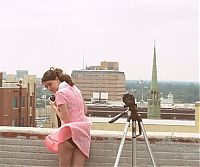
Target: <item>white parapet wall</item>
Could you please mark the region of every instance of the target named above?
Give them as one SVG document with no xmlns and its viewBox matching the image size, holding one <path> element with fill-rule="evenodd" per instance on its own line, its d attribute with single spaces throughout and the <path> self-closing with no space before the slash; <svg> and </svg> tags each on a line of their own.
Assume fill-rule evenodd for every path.
<svg viewBox="0 0 200 167">
<path fill-rule="evenodd" d="M 16 127 L 1 126 L 0 129 L 0 166 L 3 167 L 58 167 L 58 155 L 52 153 L 47 150 L 43 143 L 45 136 L 57 129 L 47 128 Z M 169 133 L 147 133 L 148 140 L 155 162 L 157 166 L 182 166 L 195 167 L 199 165 L 200 142 L 199 138 L 190 136 L 183 136 L 183 134 L 177 133 L 173 134 Z M 91 130 L 92 139 L 90 153 L 90 158 L 86 162 L 86 167 L 113 167 L 116 157 L 117 153 L 123 133 L 119 131 L 111 131 Z M 137 157 L 136 162 L 137 166 L 141 166 L 144 167 L 148 166 L 152 166 L 151 158 L 147 149 L 145 141 L 143 135 L 136 138 L 136 151 Z M 120 167 L 131 167 L 132 157 L 132 139 L 131 133 L 128 133 L 123 148 L 119 164 Z"/>
</svg>

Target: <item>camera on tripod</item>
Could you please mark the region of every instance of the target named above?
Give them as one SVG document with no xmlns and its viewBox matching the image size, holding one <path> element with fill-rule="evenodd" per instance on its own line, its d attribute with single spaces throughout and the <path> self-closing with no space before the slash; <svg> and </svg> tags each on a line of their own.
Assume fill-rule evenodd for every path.
<svg viewBox="0 0 200 167">
<path fill-rule="evenodd" d="M 129 107 L 131 111 L 136 111 L 135 108 L 136 110 L 135 98 L 132 94 L 128 93 L 124 94 L 122 99 L 125 104 L 124 108 L 125 107 Z"/>
<path fill-rule="evenodd" d="M 150 157 L 152 161 L 153 167 L 157 167 L 156 166 L 151 150 L 146 133 L 143 125 L 141 116 L 137 112 L 137 106 L 135 101 L 135 97 L 131 94 L 129 93 L 125 93 L 122 99 L 125 104 L 124 107 L 128 107 L 129 108 L 125 111 L 117 115 L 109 121 L 109 123 L 113 123 L 114 122 L 122 116 L 122 115 L 127 114 L 127 120 L 124 131 L 123 136 L 121 140 L 119 148 L 115 162 L 114 167 L 118 167 L 119 162 L 121 154 L 128 130 L 129 126 L 130 128 L 130 123 L 132 126 L 132 166 L 136 167 L 136 137 L 140 136 L 142 133 L 143 132 L 144 137 L 149 153 Z M 137 127 L 136 126 L 136 121 L 138 124 L 139 135 L 136 135 L 136 131 Z"/>
</svg>

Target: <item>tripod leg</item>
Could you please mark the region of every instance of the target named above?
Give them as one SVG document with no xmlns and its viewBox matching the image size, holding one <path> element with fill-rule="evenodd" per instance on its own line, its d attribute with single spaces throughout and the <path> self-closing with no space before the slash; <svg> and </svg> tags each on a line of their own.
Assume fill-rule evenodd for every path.
<svg viewBox="0 0 200 167">
<path fill-rule="evenodd" d="M 136 167 L 136 121 L 132 121 L 132 166 Z"/>
<path fill-rule="evenodd" d="M 156 167 L 156 166 L 153 155 L 151 150 L 147 136 L 142 122 L 141 120 L 139 123 L 141 127 L 145 140 L 147 148 L 148 148 L 149 154 L 150 155 L 153 166 Z"/>
<path fill-rule="evenodd" d="M 114 167 L 118 167 L 118 165 L 120 158 L 123 147 L 126 137 L 129 125 L 130 125 L 130 122 L 127 122 L 125 126 L 125 127 L 122 139 L 121 140 L 117 155 L 115 162 Z"/>
</svg>

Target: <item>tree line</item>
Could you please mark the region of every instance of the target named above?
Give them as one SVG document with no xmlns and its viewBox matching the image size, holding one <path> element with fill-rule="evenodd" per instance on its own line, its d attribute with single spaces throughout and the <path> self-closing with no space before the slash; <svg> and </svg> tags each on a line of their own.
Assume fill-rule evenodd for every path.
<svg viewBox="0 0 200 167">
<path fill-rule="evenodd" d="M 199 94 L 200 90 L 200 86 L 199 83 L 191 82 L 173 82 L 160 81 L 158 84 L 159 96 L 164 98 L 168 98 L 167 97 L 170 91 L 173 95 L 174 101 L 174 103 L 194 103 L 200 100 L 200 96 Z M 133 80 L 126 80 L 125 84 L 125 88 L 126 92 L 132 93 L 137 100 L 138 101 L 142 100 L 142 93 L 143 95 L 143 101 L 147 101 L 149 97 L 149 93 L 151 85 L 151 81 L 147 81 Z M 39 107 L 44 107 L 45 105 L 44 100 L 45 100 L 43 95 L 45 94 L 46 95 L 46 99 L 48 102 L 48 98 L 52 93 L 47 90 L 43 90 L 43 88 L 41 84 L 40 86 L 36 87 L 36 106 Z"/>
<path fill-rule="evenodd" d="M 196 82 L 187 82 L 163 81 L 159 81 L 158 83 L 158 87 L 159 95 L 160 97 L 167 98 L 167 97 L 170 91 L 173 95 L 174 101 L 174 103 L 194 103 L 198 101 L 199 101 L 200 97 L 199 93 L 200 91 L 200 84 Z M 142 81 L 142 82 L 138 80 L 127 80 L 126 83 L 126 91 L 127 91 L 133 94 L 138 101 L 141 100 L 142 96 L 142 91 L 143 93 L 143 98 L 146 102 L 149 97 L 149 91 L 151 87 L 151 81 Z"/>
</svg>

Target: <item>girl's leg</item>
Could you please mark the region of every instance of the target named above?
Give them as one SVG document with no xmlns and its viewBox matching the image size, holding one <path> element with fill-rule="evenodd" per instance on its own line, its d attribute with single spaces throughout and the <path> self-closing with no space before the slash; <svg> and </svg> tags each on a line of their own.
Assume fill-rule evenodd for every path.
<svg viewBox="0 0 200 167">
<path fill-rule="evenodd" d="M 72 162 L 73 162 L 72 167 L 84 167 L 85 162 L 86 158 L 86 156 L 81 152 L 79 148 L 77 148 L 73 151 L 73 155 Z"/>
<path fill-rule="evenodd" d="M 59 156 L 59 167 L 70 167 L 72 159 L 72 154 L 75 148 L 75 147 L 71 145 L 68 141 L 66 141 L 64 142 L 60 144 L 59 144 L 58 148 Z"/>
</svg>

